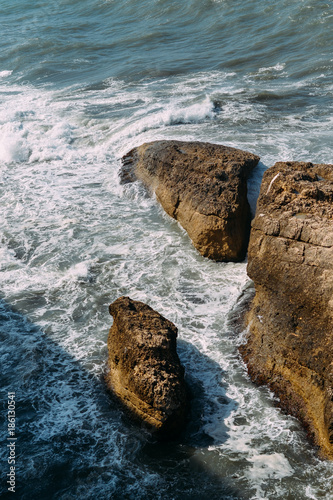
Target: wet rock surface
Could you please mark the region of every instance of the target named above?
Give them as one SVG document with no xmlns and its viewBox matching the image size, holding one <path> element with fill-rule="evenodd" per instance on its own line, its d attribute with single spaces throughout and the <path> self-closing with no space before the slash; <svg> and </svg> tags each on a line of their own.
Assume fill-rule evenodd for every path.
<svg viewBox="0 0 333 500">
<path fill-rule="evenodd" d="M 258 164 L 259 157 L 247 152 L 225 146 L 199 142 L 155 141 L 133 149 L 122 158 L 123 164 L 120 175 L 123 183 L 130 182 L 139 179 L 155 194 L 165 211 L 179 222 L 189 235 L 195 247 L 203 256 L 219 261 L 240 261 L 245 258 L 250 228 L 250 209 L 247 198 L 247 178 L 252 169 Z"/>
<path fill-rule="evenodd" d="M 188 406 L 187 392 L 184 380 L 184 369 L 180 363 L 176 348 L 177 329 L 173 323 L 166 319 L 147 305 L 141 302 L 132 300 L 128 297 L 121 297 L 111 304 L 109 309 L 114 321 L 109 333 L 108 342 L 109 357 L 108 362 L 108 370 L 105 377 L 107 385 L 136 419 L 144 423 L 146 427 L 161 439 L 174 437 L 184 428 Z"/>
<path fill-rule="evenodd" d="M 254 282 L 256 294 L 247 317 L 249 328 L 249 337 L 246 345 L 241 347 L 241 351 L 253 380 L 260 384 L 268 384 L 280 399 L 281 406 L 303 422 L 311 438 L 319 448 L 322 456 L 333 460 L 333 165 L 325 165 L 295 162 L 279 162 L 265 172 L 257 205 L 256 217 L 253 221 L 248 254 L 248 273 Z"/>
</svg>

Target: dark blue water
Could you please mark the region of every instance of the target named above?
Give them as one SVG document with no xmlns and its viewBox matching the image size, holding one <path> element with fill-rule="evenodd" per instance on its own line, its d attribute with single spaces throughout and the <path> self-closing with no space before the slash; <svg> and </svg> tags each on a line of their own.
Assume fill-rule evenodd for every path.
<svg viewBox="0 0 333 500">
<path fill-rule="evenodd" d="M 255 387 L 249 380 L 236 348 L 243 340 L 229 320 L 236 310 L 240 295 L 252 287 L 243 264 L 212 263 L 198 255 L 184 231 L 160 209 L 139 184 L 120 186 L 118 176 L 121 156 L 133 147 L 154 139 L 204 140 L 241 148 L 260 155 L 261 162 L 250 179 L 249 196 L 253 211 L 263 171 L 277 161 L 296 160 L 332 163 L 333 3 L 312 0 L 270 1 L 189 0 L 182 2 L 163 0 L 113 0 L 0 1 L 0 196 L 1 200 L 0 249 L 0 345 L 3 430 L 0 449 L 2 464 L 1 495 L 10 495 L 5 477 L 8 472 L 8 392 L 16 392 L 16 496 L 21 499 L 186 499 L 326 499 L 333 499 L 333 465 L 318 459 L 298 421 L 281 413 L 268 389 Z M 194 394 L 190 424 L 179 441 L 159 444 L 130 422 L 104 388 L 103 379 L 107 356 L 106 340 L 111 321 L 107 305 L 123 294 L 148 303 L 179 326 L 179 353 Z"/>
</svg>

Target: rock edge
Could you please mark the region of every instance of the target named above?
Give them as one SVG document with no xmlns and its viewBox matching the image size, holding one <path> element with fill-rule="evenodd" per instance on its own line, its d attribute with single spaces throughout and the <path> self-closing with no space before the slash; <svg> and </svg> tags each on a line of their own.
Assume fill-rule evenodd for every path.
<svg viewBox="0 0 333 500">
<path fill-rule="evenodd" d="M 280 399 L 280 405 L 303 422 L 312 441 L 319 447 L 321 456 L 333 459 L 333 237 L 333 165 L 329 165 L 295 162 L 279 162 L 265 172 L 257 205 L 256 217 L 253 221 L 248 254 L 248 273 L 254 282 L 256 294 L 247 317 L 250 332 L 247 344 L 241 347 L 241 351 L 252 379 L 259 384 L 267 384 Z"/>
</svg>

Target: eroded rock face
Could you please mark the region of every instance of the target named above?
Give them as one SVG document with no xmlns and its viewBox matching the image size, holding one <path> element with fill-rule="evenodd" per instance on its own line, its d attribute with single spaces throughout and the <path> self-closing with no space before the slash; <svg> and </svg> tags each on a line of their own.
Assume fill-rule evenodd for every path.
<svg viewBox="0 0 333 500">
<path fill-rule="evenodd" d="M 121 173 L 122 182 L 129 182 L 139 179 L 151 190 L 155 193 L 158 200 L 169 215 L 177 220 L 188 233 L 195 247 L 203 256 L 219 261 L 241 261 L 245 258 L 250 228 L 250 209 L 247 198 L 247 185 L 246 180 L 249 174 L 259 161 L 259 157 L 247 152 L 223 146 L 197 142 L 163 141 L 155 141 L 133 149 L 123 157 L 123 167 Z"/>
<path fill-rule="evenodd" d="M 280 398 L 282 407 L 302 420 L 314 442 L 320 447 L 322 456 L 333 459 L 333 165 L 314 165 L 310 163 L 289 162 L 278 163 L 265 172 L 257 205 L 256 215 L 252 225 L 248 256 L 248 274 L 254 281 L 256 293 L 248 317 L 250 335 L 247 343 L 241 350 L 252 378 L 259 383 L 267 383 Z"/>
<path fill-rule="evenodd" d="M 132 300 L 128 297 L 121 297 L 111 304 L 109 309 L 114 321 L 109 333 L 108 342 L 109 357 L 106 378 L 107 385 L 120 399 L 122 403 L 158 437 L 163 438 L 175 436 L 180 432 L 185 423 L 187 408 L 187 393 L 184 378 L 184 369 L 180 363 L 176 348 L 177 327 L 147 305 L 141 302 Z"/>
</svg>

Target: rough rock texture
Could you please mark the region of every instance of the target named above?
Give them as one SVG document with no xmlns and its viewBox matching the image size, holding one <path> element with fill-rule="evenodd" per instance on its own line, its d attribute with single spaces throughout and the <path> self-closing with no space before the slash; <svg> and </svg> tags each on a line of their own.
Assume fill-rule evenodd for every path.
<svg viewBox="0 0 333 500">
<path fill-rule="evenodd" d="M 109 357 L 106 378 L 107 386 L 119 397 L 121 402 L 153 432 L 160 438 L 172 437 L 179 433 L 184 425 L 187 411 L 187 393 L 184 380 L 184 370 L 180 363 L 176 348 L 177 327 L 147 305 L 141 302 L 132 300 L 128 297 L 121 297 L 111 304 L 109 309 L 114 321 L 109 333 L 108 342 Z"/>
<path fill-rule="evenodd" d="M 260 158 L 248 152 L 223 146 L 197 142 L 155 141 L 133 149 L 123 157 L 123 167 L 120 175 L 123 183 L 139 179 L 156 194 L 158 200 L 169 215 L 177 220 L 188 233 L 194 245 L 203 256 L 219 261 L 239 261 L 245 258 L 250 228 L 250 210 L 247 198 L 247 176 L 258 162 Z"/>
<path fill-rule="evenodd" d="M 333 453 L 333 165 L 314 165 L 310 163 L 289 162 L 278 163 L 265 172 L 257 205 L 256 215 L 252 225 L 248 256 L 248 274 L 254 281 L 256 293 L 248 317 L 250 332 L 248 342 L 241 350 L 252 378 L 259 383 L 267 383 L 279 397 L 282 407 L 303 421 L 312 440 L 319 446 L 322 456 L 332 459 Z"/>
</svg>

